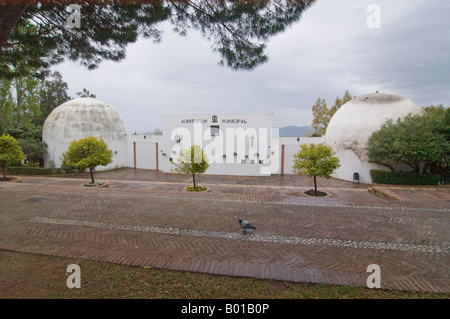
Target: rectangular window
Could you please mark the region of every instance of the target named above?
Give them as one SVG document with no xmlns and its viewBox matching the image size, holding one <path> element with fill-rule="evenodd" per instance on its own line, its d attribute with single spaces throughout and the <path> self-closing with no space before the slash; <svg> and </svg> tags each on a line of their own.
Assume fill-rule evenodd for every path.
<svg viewBox="0 0 450 319">
<path fill-rule="evenodd" d="M 210 128 L 211 132 L 211 136 L 219 136 L 219 126 L 217 125 L 211 125 Z"/>
</svg>

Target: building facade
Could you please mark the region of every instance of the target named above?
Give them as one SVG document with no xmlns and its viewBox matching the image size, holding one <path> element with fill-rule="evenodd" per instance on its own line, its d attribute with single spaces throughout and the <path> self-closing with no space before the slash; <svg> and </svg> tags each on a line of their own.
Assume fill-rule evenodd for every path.
<svg viewBox="0 0 450 319">
<path fill-rule="evenodd" d="M 162 135 L 127 134 L 122 120 L 116 110 L 106 103 L 97 99 L 87 98 L 71 100 L 58 107 L 48 116 L 43 129 L 43 140 L 47 145 L 45 165 L 52 163 L 58 168 L 62 162 L 62 153 L 66 151 L 71 141 L 88 136 L 102 137 L 113 152 L 113 162 L 105 167 L 97 167 L 98 170 L 112 169 L 122 167 L 157 170 L 169 173 L 173 166 L 171 161 L 175 161 L 193 144 L 201 146 L 207 157 L 210 165 L 206 174 L 225 175 L 266 176 L 274 174 L 293 174 L 294 154 L 298 152 L 302 144 L 323 143 L 332 147 L 340 160 L 341 166 L 332 176 L 336 178 L 351 181 L 357 176 L 360 183 L 371 183 L 370 170 L 375 169 L 388 170 L 388 167 L 369 162 L 366 150 L 369 137 L 388 120 L 396 120 L 411 114 L 419 114 L 423 110 L 410 99 L 391 94 L 375 93 L 357 97 L 342 106 L 331 119 L 325 137 L 279 137 L 277 129 L 272 128 L 272 114 L 197 114 L 163 115 Z"/>
<path fill-rule="evenodd" d="M 44 165 L 47 167 L 51 166 L 60 167 L 63 161 L 62 154 L 66 152 L 71 142 L 89 136 L 93 136 L 102 138 L 113 152 L 113 162 L 105 166 L 98 166 L 96 170 L 107 170 L 126 166 L 127 158 L 127 135 L 123 121 L 119 114 L 112 106 L 105 102 L 95 98 L 80 98 L 65 102 L 53 110 L 49 115 L 43 125 L 42 139 L 46 146 L 46 152 L 44 158 Z"/>
</svg>

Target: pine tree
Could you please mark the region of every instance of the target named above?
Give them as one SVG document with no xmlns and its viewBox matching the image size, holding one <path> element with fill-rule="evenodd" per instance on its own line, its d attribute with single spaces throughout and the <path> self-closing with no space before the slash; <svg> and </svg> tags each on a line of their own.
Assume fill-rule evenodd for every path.
<svg viewBox="0 0 450 319">
<path fill-rule="evenodd" d="M 188 1 L 183 0 L 161 1 L 148 0 L 132 1 L 122 1 L 121 6 L 114 0 L 90 1 L 74 0 L 69 2 L 61 0 L 48 1 L 19 0 L 3 2 L 0 8 L 0 78 L 26 75 L 29 67 L 45 70 L 54 64 L 62 62 L 65 58 L 78 62 L 89 69 L 95 69 L 102 60 L 120 61 L 125 57 L 127 45 L 136 41 L 141 37 L 150 38 L 159 43 L 162 37 L 162 31 L 157 27 L 166 20 L 171 23 L 175 32 L 184 35 L 190 30 L 198 30 L 207 41 L 212 41 L 212 49 L 222 55 L 219 64 L 238 70 L 250 70 L 267 61 L 267 57 L 264 53 L 265 43 L 271 37 L 283 31 L 299 19 L 306 8 L 313 4 L 315 0 L 230 1 L 224 0 L 210 0 Z M 67 24 L 70 14 L 67 10 L 67 4 L 80 4 L 80 28 L 70 28 Z"/>
</svg>

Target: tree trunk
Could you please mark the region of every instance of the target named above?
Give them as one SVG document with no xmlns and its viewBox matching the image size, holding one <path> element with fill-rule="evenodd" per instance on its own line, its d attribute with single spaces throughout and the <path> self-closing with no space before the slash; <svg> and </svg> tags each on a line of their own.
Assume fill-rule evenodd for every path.
<svg viewBox="0 0 450 319">
<path fill-rule="evenodd" d="M 0 47 L 3 47 L 7 41 L 11 32 L 15 25 L 22 15 L 28 6 L 36 0 L 21 0 L 23 1 L 18 1 L 2 3 L 0 7 L 0 30 L 3 30 L 0 33 Z"/>
<path fill-rule="evenodd" d="M 315 175 L 313 176 L 314 180 L 314 193 L 316 197 L 318 195 L 317 186 L 316 176 Z"/>
<path fill-rule="evenodd" d="M 403 161 L 401 162 L 411 167 L 415 173 L 418 173 L 418 167 L 414 164 L 409 162 Z"/>
<path fill-rule="evenodd" d="M 196 184 L 195 177 L 195 173 L 193 173 L 193 178 L 194 190 L 196 190 Z"/>
<path fill-rule="evenodd" d="M 6 165 L 3 165 L 2 168 L 3 174 L 3 178 L 6 179 Z"/>
<path fill-rule="evenodd" d="M 89 168 L 90 172 L 91 180 L 92 184 L 94 184 L 94 179 L 93 172 L 92 168 Z"/>
</svg>

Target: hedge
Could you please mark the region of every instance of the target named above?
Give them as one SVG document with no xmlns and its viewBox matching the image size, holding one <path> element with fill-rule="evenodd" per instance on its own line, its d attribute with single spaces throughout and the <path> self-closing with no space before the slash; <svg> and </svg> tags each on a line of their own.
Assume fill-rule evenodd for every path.
<svg viewBox="0 0 450 319">
<path fill-rule="evenodd" d="M 6 169 L 9 174 L 26 175 L 46 175 L 61 174 L 70 173 L 70 171 L 65 169 L 59 168 L 52 168 L 34 167 L 22 166 L 24 167 L 14 166 L 8 166 Z"/>
<path fill-rule="evenodd" d="M 438 185 L 441 180 L 441 175 L 424 174 L 420 174 L 404 172 L 394 172 L 378 170 L 371 170 L 372 183 L 386 184 L 405 185 Z"/>
</svg>

